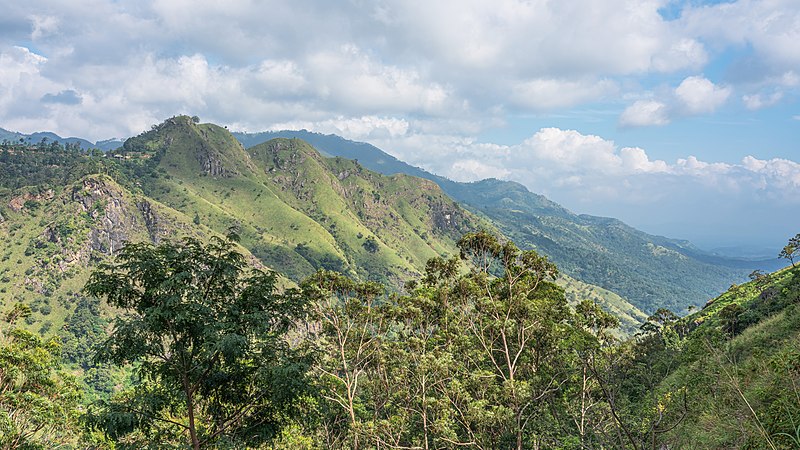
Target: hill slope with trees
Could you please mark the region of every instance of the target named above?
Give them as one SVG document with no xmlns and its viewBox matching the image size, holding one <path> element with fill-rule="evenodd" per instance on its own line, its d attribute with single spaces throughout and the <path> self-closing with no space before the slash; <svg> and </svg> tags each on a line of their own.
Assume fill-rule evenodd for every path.
<svg viewBox="0 0 800 450">
<path fill-rule="evenodd" d="M 691 306 L 699 306 L 731 285 L 743 281 L 752 270 L 774 270 L 781 266 L 778 260 L 753 261 L 719 257 L 699 250 L 688 242 L 650 235 L 635 229 L 615 219 L 575 214 L 543 196 L 532 193 L 519 183 L 491 179 L 470 183 L 455 182 L 405 163 L 369 144 L 347 140 L 337 136 L 314 133 L 305 130 L 234 134 L 243 144 L 249 146 L 276 137 L 294 137 L 304 139 L 325 153 L 357 160 L 366 167 L 385 174 L 404 173 L 434 181 L 449 195 L 471 211 L 491 221 L 497 228 L 524 248 L 535 249 L 551 258 L 567 274 L 586 283 L 602 287 L 618 294 L 642 310 L 652 312 L 661 307 L 684 311 Z"/>
</svg>

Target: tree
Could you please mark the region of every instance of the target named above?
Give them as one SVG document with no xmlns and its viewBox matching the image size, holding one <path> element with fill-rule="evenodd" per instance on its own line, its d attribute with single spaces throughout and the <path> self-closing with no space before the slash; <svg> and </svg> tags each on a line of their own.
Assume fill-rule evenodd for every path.
<svg viewBox="0 0 800 450">
<path fill-rule="evenodd" d="M 484 373 L 495 382 L 483 381 L 486 391 L 477 395 L 488 399 L 494 409 L 482 422 L 498 421 L 488 430 L 493 436 L 486 436 L 483 446 L 512 448 L 540 447 L 552 424 L 547 422 L 547 404 L 568 376 L 562 364 L 565 351 L 560 346 L 570 313 L 563 290 L 553 283 L 557 274 L 556 266 L 532 250 L 521 251 L 511 242 L 500 243 L 496 237 L 485 231 L 465 234 L 458 243 L 461 259 L 472 264 L 472 273 L 463 283 L 464 289 L 456 288 L 463 293 L 458 300 L 464 322 L 463 326 L 470 338 L 464 351 L 476 353 L 471 359 L 477 363 L 472 369 L 476 373 Z"/>
<path fill-rule="evenodd" d="M 77 434 L 77 409 L 80 392 L 74 379 L 62 371 L 60 360 L 60 345 L 55 338 L 45 340 L 25 330 L 15 328 L 5 332 L 0 329 L 0 449 L 15 449 L 54 448 L 76 440 Z M 5 317 L 6 324 L 13 326 L 16 320 L 30 314 L 30 308 L 21 304 L 15 306 Z"/>
<path fill-rule="evenodd" d="M 735 336 L 740 331 L 739 328 L 740 316 L 746 311 L 743 307 L 736 303 L 732 303 L 725 306 L 719 313 L 720 324 L 721 324 L 723 330 L 731 337 Z"/>
<path fill-rule="evenodd" d="M 800 251 L 800 234 L 799 234 L 789 240 L 789 242 L 781 251 L 778 257 L 790 260 L 792 267 L 795 267 L 794 258 Z"/>
<path fill-rule="evenodd" d="M 313 307 L 315 318 L 320 324 L 311 334 L 322 355 L 317 368 L 323 388 L 323 398 L 332 405 L 335 411 L 328 420 L 324 420 L 326 446 L 330 448 L 341 445 L 356 450 L 361 446 L 360 435 L 364 432 L 360 428 L 361 395 L 380 348 L 380 338 L 385 331 L 384 322 L 378 303 L 383 297 L 383 288 L 375 283 L 357 283 L 338 273 L 321 270 L 303 283 L 303 293 Z M 345 414 L 346 427 L 340 426 L 340 412 Z"/>
<path fill-rule="evenodd" d="M 306 362 L 288 343 L 286 336 L 304 312 L 304 303 L 296 291 L 276 292 L 276 274 L 246 267 L 245 257 L 235 250 L 232 241 L 213 237 L 207 246 L 195 239 L 187 238 L 179 242 L 128 244 L 120 252 L 115 263 L 101 265 L 92 275 L 84 290 L 87 294 L 106 299 L 109 304 L 124 311 L 115 321 L 110 335 L 97 354 L 98 360 L 120 364 L 135 362 L 140 381 L 133 391 L 122 395 L 119 402 L 111 403 L 93 419 L 113 435 L 123 435 L 139 429 L 147 436 L 151 427 L 168 426 L 187 436 L 193 450 L 208 446 L 223 438 L 237 438 L 255 442 L 267 440 L 280 431 L 286 411 L 294 405 L 304 386 Z"/>
</svg>

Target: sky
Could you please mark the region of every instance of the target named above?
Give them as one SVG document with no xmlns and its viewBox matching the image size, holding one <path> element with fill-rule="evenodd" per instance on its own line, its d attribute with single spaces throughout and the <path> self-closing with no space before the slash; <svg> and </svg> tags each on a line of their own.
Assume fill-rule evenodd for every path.
<svg viewBox="0 0 800 450">
<path fill-rule="evenodd" d="M 369 142 L 407 162 L 462 182 L 491 177 L 517 181 L 579 213 L 616 217 L 647 232 L 688 239 L 707 249 L 742 246 L 777 249 L 800 230 L 800 3 L 796 0 L 527 0 L 296 0 L 292 1 L 112 0 L 0 0 L 0 127 L 19 132 L 48 131 L 95 140 L 133 136 L 175 114 L 187 114 L 240 131 L 306 129 Z"/>
</svg>

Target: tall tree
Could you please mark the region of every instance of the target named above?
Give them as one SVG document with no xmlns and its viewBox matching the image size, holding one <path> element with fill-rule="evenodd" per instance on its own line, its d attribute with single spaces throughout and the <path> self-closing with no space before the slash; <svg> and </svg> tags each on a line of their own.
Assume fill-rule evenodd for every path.
<svg viewBox="0 0 800 450">
<path fill-rule="evenodd" d="M 560 345 L 570 313 L 563 290 L 552 283 L 557 274 L 556 266 L 532 250 L 522 252 L 511 242 L 501 243 L 489 233 L 483 231 L 466 235 L 458 242 L 462 258 L 472 263 L 473 271 L 468 280 L 469 294 L 460 298 L 466 327 L 471 337 L 470 347 L 479 351 L 482 362 L 472 369 L 490 372 L 496 384 L 491 397 L 496 406 L 497 417 L 503 417 L 496 442 L 484 446 L 514 447 L 518 449 L 541 446 L 546 432 L 547 401 L 558 391 L 561 384 L 568 376 L 561 362 L 564 352 Z"/>
<path fill-rule="evenodd" d="M 800 251 L 800 233 L 791 238 L 781 251 L 779 255 L 780 258 L 784 258 L 790 260 L 792 267 L 795 267 L 794 259 Z"/>
<path fill-rule="evenodd" d="M 103 265 L 93 273 L 85 289 L 88 294 L 106 299 L 109 304 L 124 311 L 114 322 L 113 329 L 98 354 L 98 359 L 118 364 L 135 363 L 141 382 L 119 402 L 110 405 L 98 420 L 117 434 L 146 429 L 156 423 L 169 425 L 180 431 L 193 449 L 208 447 L 223 438 L 260 442 L 273 436 L 282 426 L 282 412 L 291 407 L 302 391 L 306 367 L 300 355 L 289 346 L 286 336 L 304 314 L 305 305 L 296 291 L 277 293 L 275 273 L 247 268 L 245 257 L 235 249 L 233 241 L 214 238 L 207 244 L 188 238 L 178 242 L 128 244 L 119 252 L 115 263 Z M 125 414 L 128 420 L 118 420 Z"/>
<path fill-rule="evenodd" d="M 324 399 L 334 407 L 328 420 L 324 420 L 326 445 L 330 447 L 342 445 L 357 450 L 363 443 L 362 435 L 367 434 L 362 428 L 362 393 L 374 369 L 380 350 L 380 340 L 385 332 L 385 322 L 379 303 L 383 296 L 383 287 L 372 282 L 358 283 L 336 272 L 321 270 L 303 283 L 304 296 L 310 301 L 318 327 L 310 331 L 321 356 L 317 369 L 320 373 Z M 346 427 L 340 427 L 336 416 L 343 412 L 346 417 Z"/>
</svg>

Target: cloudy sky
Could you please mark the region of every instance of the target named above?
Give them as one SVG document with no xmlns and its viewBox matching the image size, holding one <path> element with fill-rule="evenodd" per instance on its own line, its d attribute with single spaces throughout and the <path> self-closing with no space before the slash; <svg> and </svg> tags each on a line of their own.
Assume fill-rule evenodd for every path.
<svg viewBox="0 0 800 450">
<path fill-rule="evenodd" d="M 340 0 L 231 0 L 223 2 L 176 0 L 0 0 L 0 127 L 25 132 L 46 130 L 96 140 L 134 135 L 172 115 L 186 113 L 242 131 L 304 128 L 369 142 L 404 160 L 463 182 L 492 176 L 519 181 L 578 212 L 618 217 L 649 232 L 690 239 L 705 247 L 748 245 L 777 247 L 800 230 L 800 4 L 797 0 Z"/>
</svg>

